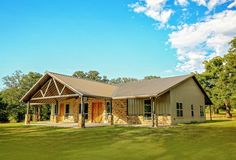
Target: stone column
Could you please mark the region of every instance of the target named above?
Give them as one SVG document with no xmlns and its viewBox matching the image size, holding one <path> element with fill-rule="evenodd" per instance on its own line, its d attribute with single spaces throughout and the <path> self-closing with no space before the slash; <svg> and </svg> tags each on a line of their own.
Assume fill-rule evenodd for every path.
<svg viewBox="0 0 236 160">
<path fill-rule="evenodd" d="M 78 117 L 78 127 L 81 128 L 85 128 L 85 122 L 84 109 L 84 103 L 83 96 L 81 96 L 81 112 Z"/>
<path fill-rule="evenodd" d="M 41 107 L 43 106 L 37 106 L 37 120 L 40 121 L 41 119 Z"/>
<path fill-rule="evenodd" d="M 27 103 L 27 108 L 25 116 L 25 125 L 29 125 L 30 123 L 30 113 L 29 115 L 30 102 Z"/>
<path fill-rule="evenodd" d="M 112 125 L 114 124 L 113 121 L 113 117 L 112 113 L 108 115 L 108 124 L 109 122 L 111 126 Z"/>
</svg>

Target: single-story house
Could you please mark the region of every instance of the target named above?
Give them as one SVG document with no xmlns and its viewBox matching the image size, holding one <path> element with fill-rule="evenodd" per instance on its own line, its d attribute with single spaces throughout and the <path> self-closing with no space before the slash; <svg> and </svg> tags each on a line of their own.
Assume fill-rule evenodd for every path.
<svg viewBox="0 0 236 160">
<path fill-rule="evenodd" d="M 117 85 L 112 85 L 100 82 L 84 79 L 74 77 L 50 72 L 46 72 L 30 90 L 22 97 L 21 101 L 28 103 L 25 123 L 29 124 L 30 121 L 29 106 L 39 106 L 43 104 L 51 104 L 51 113 L 50 120 L 52 123 L 65 122 L 77 122 L 79 127 L 85 127 L 85 124 L 90 123 L 130 124 L 149 125 L 153 126 L 170 125 L 181 123 L 198 122 L 202 122 L 206 120 L 205 113 L 205 106 L 213 104 L 199 83 L 194 75 L 188 75 L 147 80 L 143 80 Z M 37 119 L 37 110 L 33 115 L 33 119 Z"/>
</svg>

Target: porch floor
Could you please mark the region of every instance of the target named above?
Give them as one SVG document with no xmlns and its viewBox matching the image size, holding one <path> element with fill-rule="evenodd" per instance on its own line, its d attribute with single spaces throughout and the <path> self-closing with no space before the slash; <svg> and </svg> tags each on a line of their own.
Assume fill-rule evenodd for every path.
<svg viewBox="0 0 236 160">
<path fill-rule="evenodd" d="M 34 122 L 30 123 L 30 125 L 35 126 L 43 126 L 58 127 L 73 128 L 78 128 L 78 123 L 68 122 L 62 122 L 56 123 L 48 121 L 41 121 L 37 122 Z M 107 123 L 87 123 L 85 124 L 86 128 L 97 127 L 108 126 L 111 124 Z"/>
</svg>

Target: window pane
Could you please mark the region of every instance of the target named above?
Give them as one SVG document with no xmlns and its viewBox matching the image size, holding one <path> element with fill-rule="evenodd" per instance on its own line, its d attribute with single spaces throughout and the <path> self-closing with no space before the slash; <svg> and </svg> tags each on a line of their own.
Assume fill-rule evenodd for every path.
<svg viewBox="0 0 236 160">
<path fill-rule="evenodd" d="M 66 106 L 66 113 L 71 113 L 69 111 L 70 107 L 68 103 Z"/>
<path fill-rule="evenodd" d="M 144 115 L 144 119 L 148 120 L 151 119 L 151 100 L 144 100 L 144 113 L 145 111 Z"/>
<path fill-rule="evenodd" d="M 84 103 L 84 113 L 88 113 L 88 103 Z M 79 114 L 81 114 L 81 104 L 79 104 Z"/>
</svg>

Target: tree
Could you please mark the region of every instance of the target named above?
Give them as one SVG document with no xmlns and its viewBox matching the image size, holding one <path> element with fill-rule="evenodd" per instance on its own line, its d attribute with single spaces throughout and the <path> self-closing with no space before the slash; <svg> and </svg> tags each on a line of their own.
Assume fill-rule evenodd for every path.
<svg viewBox="0 0 236 160">
<path fill-rule="evenodd" d="M 121 77 L 117 78 L 111 79 L 109 83 L 112 84 L 122 84 L 134 81 L 138 81 L 138 79 L 134 78 L 124 77 Z"/>
<path fill-rule="evenodd" d="M 15 71 L 11 76 L 7 76 L 3 78 L 3 83 L 5 86 L 4 90 L 1 93 L 1 95 L 3 103 L 7 104 L 6 110 L 8 113 L 8 119 L 11 121 L 21 121 L 24 119 L 25 109 L 26 107 L 24 103 L 19 101 L 24 94 L 35 84 L 42 75 L 38 73 L 34 72 L 29 72 L 29 73 L 25 75 L 20 71 Z"/>
<path fill-rule="evenodd" d="M 86 78 L 86 73 L 85 73 L 82 71 L 77 71 L 75 72 L 74 72 L 72 76 L 74 77 L 81 78 Z"/>
<path fill-rule="evenodd" d="M 235 103 L 236 95 L 235 91 L 236 89 L 236 38 L 234 38 L 230 43 L 230 48 L 227 54 L 226 53 L 224 57 L 219 57 L 219 56 L 212 59 L 204 62 L 205 67 L 205 71 L 204 72 L 200 74 L 196 74 L 196 76 L 212 100 L 214 105 L 214 110 L 218 111 L 219 108 L 222 108 L 226 110 L 226 116 L 228 117 L 232 117 L 232 115 L 230 112 L 232 105 L 235 107 Z"/>
<path fill-rule="evenodd" d="M 149 76 L 145 76 L 144 79 L 147 80 L 155 79 L 160 78 L 159 76 L 151 75 Z"/>
<path fill-rule="evenodd" d="M 222 93 L 221 91 L 221 96 L 224 102 L 224 104 L 226 111 L 226 116 L 228 117 L 232 117 L 232 115 L 230 112 L 233 103 L 235 105 L 233 100 L 235 100 L 236 94 L 236 54 L 236 38 L 235 38 L 230 42 L 230 46 L 231 46 L 228 52 L 229 53 L 224 56 L 224 69 L 222 73 L 221 71 L 221 76 L 219 80 L 219 84 L 221 87 Z"/>
<path fill-rule="evenodd" d="M 7 109 L 7 103 L 6 105 L 3 101 L 2 103 L 1 93 L 0 96 L 0 122 L 8 122 L 8 113 L 6 107 Z"/>
<path fill-rule="evenodd" d="M 106 77 L 108 76 L 103 76 L 101 80 L 101 82 L 108 83 L 109 83 L 110 80 Z"/>
<path fill-rule="evenodd" d="M 87 73 L 86 74 L 86 78 L 92 80 L 97 81 L 101 81 L 101 76 L 99 76 L 100 74 L 98 71 L 92 70 Z"/>
</svg>

